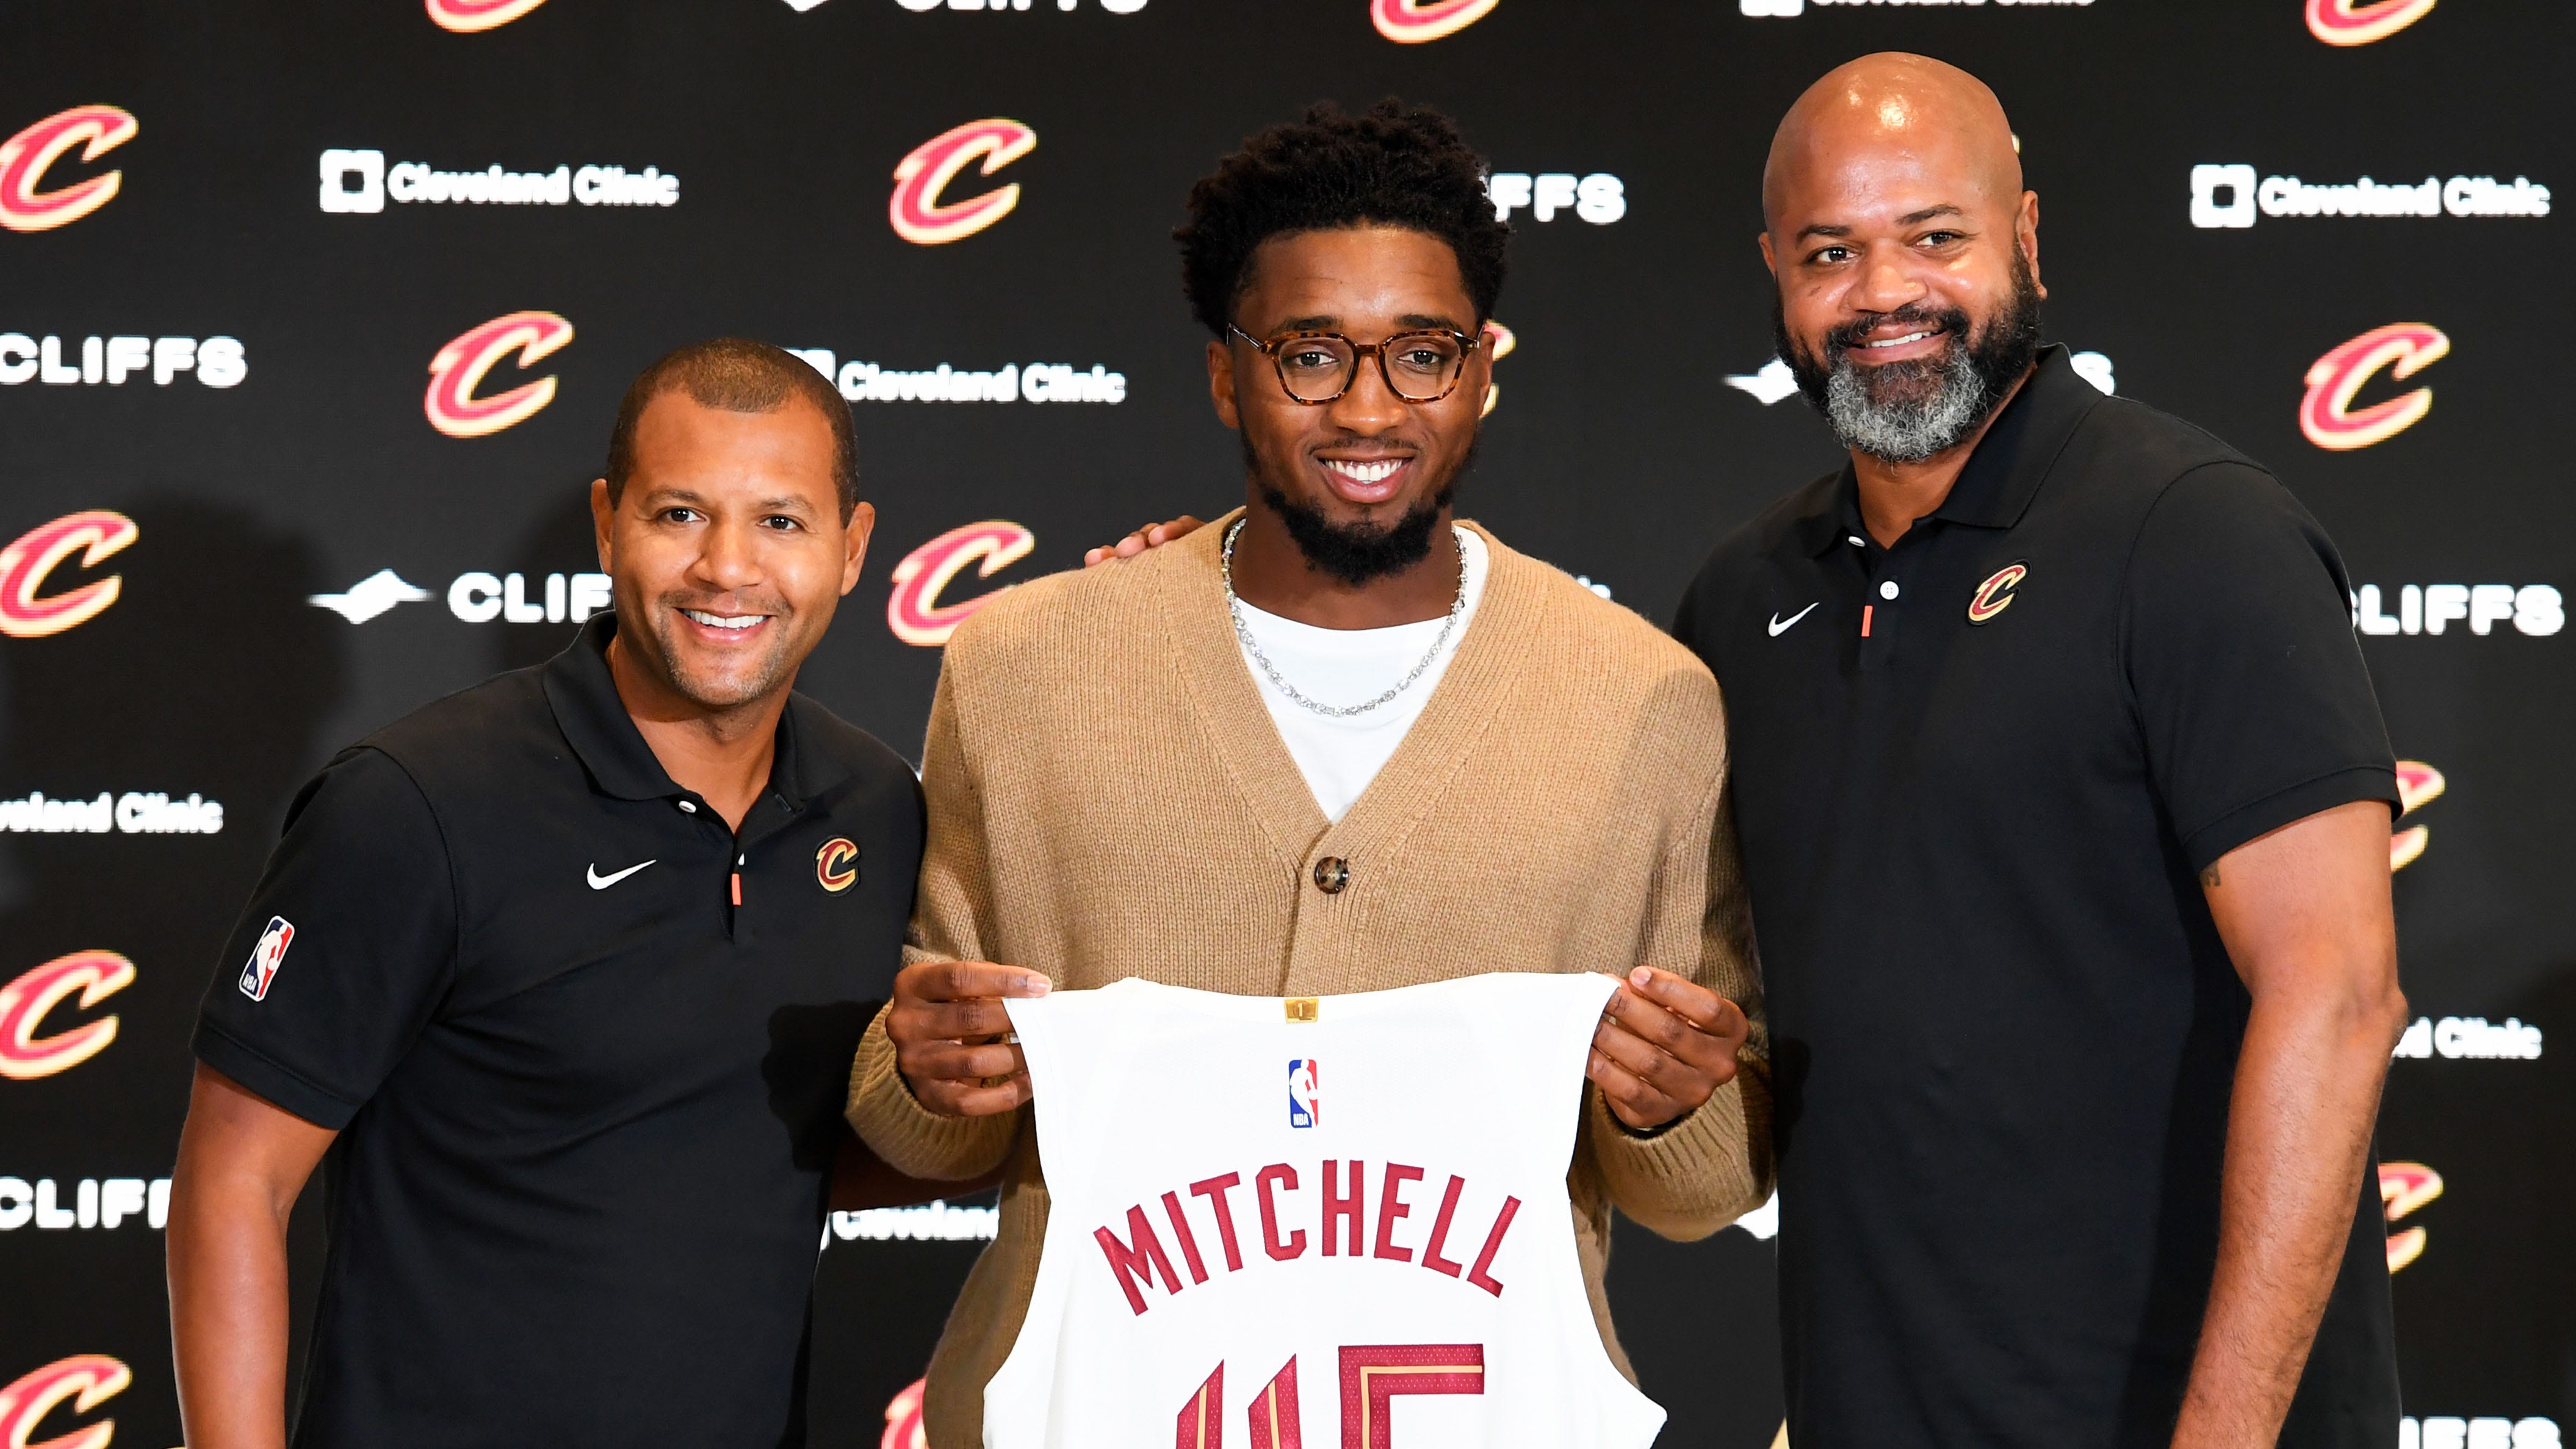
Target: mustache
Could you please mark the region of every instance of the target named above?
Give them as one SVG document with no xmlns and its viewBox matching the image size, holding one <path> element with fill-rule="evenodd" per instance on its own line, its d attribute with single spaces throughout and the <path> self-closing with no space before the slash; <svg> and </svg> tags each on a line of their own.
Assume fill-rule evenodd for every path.
<svg viewBox="0 0 2576 1449">
<path fill-rule="evenodd" d="M 1927 306 L 1921 303 L 1913 303 L 1895 310 L 1859 318 L 1831 329 L 1824 337 L 1825 361 L 1828 367 L 1838 363 L 1850 351 L 1861 346 L 1870 332 L 1888 324 L 1925 330 L 1942 330 L 1963 341 L 1969 340 L 1970 320 L 1963 308 Z"/>
</svg>

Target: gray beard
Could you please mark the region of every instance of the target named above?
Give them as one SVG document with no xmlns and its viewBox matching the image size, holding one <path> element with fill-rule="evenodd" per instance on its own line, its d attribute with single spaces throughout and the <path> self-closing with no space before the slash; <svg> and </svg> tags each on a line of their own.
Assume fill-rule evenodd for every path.
<svg viewBox="0 0 2576 1449">
<path fill-rule="evenodd" d="M 1846 355 L 1838 360 L 1827 381 L 1823 415 L 1845 446 L 1888 462 L 1913 464 L 1949 450 L 1968 438 L 1983 421 L 1995 402 L 1993 391 L 1970 360 L 1966 338 L 1954 333 L 1942 357 L 1863 369 Z M 1901 370 L 1905 377 L 1884 376 Z"/>
</svg>

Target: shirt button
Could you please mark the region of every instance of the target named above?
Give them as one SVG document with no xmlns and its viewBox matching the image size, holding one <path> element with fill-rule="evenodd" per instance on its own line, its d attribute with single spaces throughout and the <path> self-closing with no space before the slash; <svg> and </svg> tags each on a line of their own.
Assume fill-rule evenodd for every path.
<svg viewBox="0 0 2576 1449">
<path fill-rule="evenodd" d="M 1349 871 L 1346 860 L 1339 857 L 1324 857 L 1317 861 L 1313 870 L 1313 878 L 1319 889 L 1328 894 L 1338 894 L 1348 885 Z"/>
<path fill-rule="evenodd" d="M 1857 535 L 1851 535 L 1847 539 L 1852 545 L 1866 547 L 1864 539 Z"/>
<path fill-rule="evenodd" d="M 1900 590 L 1897 582 L 1891 579 L 1882 582 L 1879 589 L 1882 599 L 1893 600 L 1898 597 Z"/>
<path fill-rule="evenodd" d="M 681 811 L 688 813 L 696 813 L 697 807 L 693 802 L 686 800 L 681 800 L 676 803 Z"/>
</svg>

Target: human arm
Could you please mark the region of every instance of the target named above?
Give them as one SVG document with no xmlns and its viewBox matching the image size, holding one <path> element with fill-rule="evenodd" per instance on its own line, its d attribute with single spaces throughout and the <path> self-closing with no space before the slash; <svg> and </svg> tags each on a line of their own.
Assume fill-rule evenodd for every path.
<svg viewBox="0 0 2576 1449">
<path fill-rule="evenodd" d="M 2177 1449 L 2227 1449 L 2276 1441 L 2344 1256 L 2390 1054 L 2407 1018 L 2397 976 L 2385 803 L 2364 799 L 2280 827 L 2224 854 L 2200 878 L 2218 931 L 2252 999 L 2230 1104 L 2217 1265 L 2174 1444 Z"/>
<path fill-rule="evenodd" d="M 988 848 L 963 715 L 961 674 L 972 651 L 961 632 L 944 661 L 925 740 L 922 781 L 927 811 L 927 831 L 912 923 L 892 998 L 863 1035 L 852 1070 L 846 1117 L 870 1150 L 905 1177 L 943 1182 L 976 1178 L 998 1167 L 1009 1148 L 1029 1088 L 1017 1048 L 999 1039 L 1009 1032 L 1000 997 L 1043 994 L 1047 978 L 982 961 L 993 935 Z"/>
<path fill-rule="evenodd" d="M 1665 1237 L 1686 1240 L 1708 1235 L 1765 1201 L 1772 1183 L 1767 1039 L 1761 1028 L 1761 990 L 1721 748 L 1697 801 L 1669 842 L 1652 883 L 1640 967 L 1655 972 L 1655 986 L 1622 985 L 1594 1040 L 1583 1147 L 1598 1168 L 1612 1201 L 1633 1219 Z M 1711 740 L 1723 740 L 1723 723 L 1712 684 L 1700 727 Z M 1715 1049 L 1731 1059 L 1732 1073 L 1721 1073 L 1709 1059 Z M 1723 1013 L 1707 1007 L 1710 999 L 1726 1003 Z"/>
<path fill-rule="evenodd" d="M 201 1063 L 196 1070 L 172 1179 L 166 1245 L 175 1370 L 184 1437 L 196 1449 L 282 1449 L 286 1442 L 286 1365 L 288 1350 L 287 1228 L 293 1204 L 337 1132 L 293 1116 Z"/>
</svg>

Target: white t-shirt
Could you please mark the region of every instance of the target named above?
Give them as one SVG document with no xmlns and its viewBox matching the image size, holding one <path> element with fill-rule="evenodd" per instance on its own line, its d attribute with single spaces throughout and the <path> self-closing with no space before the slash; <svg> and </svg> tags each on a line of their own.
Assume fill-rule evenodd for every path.
<svg viewBox="0 0 2576 1449">
<path fill-rule="evenodd" d="M 1361 714 L 1329 717 L 1305 708 L 1279 690 L 1246 652 L 1245 663 L 1288 749 L 1327 819 L 1339 822 L 1400 745 L 1445 672 L 1472 620 L 1486 577 L 1489 556 L 1483 539 L 1469 528 L 1454 529 L 1464 561 L 1466 603 L 1455 629 L 1422 675 L 1393 700 Z M 1367 630 L 1339 630 L 1308 625 L 1263 611 L 1246 602 L 1241 605 L 1246 627 L 1281 676 L 1312 701 L 1331 706 L 1350 706 L 1376 697 L 1402 680 L 1438 638 L 1447 617 Z"/>
</svg>

